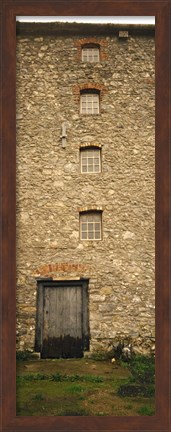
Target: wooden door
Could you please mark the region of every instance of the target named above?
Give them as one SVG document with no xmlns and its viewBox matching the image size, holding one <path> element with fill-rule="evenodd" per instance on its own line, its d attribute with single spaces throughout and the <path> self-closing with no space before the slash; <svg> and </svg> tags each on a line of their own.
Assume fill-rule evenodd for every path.
<svg viewBox="0 0 171 432">
<path fill-rule="evenodd" d="M 38 305 L 39 309 L 38 313 L 39 319 L 39 329 L 40 344 L 41 358 L 63 358 L 82 357 L 84 350 L 88 348 L 87 343 L 88 345 L 87 300 L 86 302 L 87 296 L 87 283 L 78 281 L 57 281 L 43 283 L 42 293 L 40 296 L 41 286 L 39 292 L 39 300 Z M 43 310 L 40 311 L 41 306 L 43 306 Z"/>
</svg>

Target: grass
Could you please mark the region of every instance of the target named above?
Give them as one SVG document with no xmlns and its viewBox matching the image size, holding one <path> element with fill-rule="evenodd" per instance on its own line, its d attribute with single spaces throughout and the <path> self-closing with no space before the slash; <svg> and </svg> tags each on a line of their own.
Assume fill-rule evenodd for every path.
<svg viewBox="0 0 171 432">
<path fill-rule="evenodd" d="M 131 379 L 133 380 L 133 374 L 130 370 L 130 366 L 124 367 L 120 366 L 117 362 L 113 365 L 110 360 L 106 361 L 99 361 L 83 359 L 72 359 L 68 360 L 58 359 L 53 360 L 25 360 L 17 362 L 17 415 L 20 416 L 84 416 L 110 416 L 108 415 L 126 416 L 153 415 L 154 409 L 154 398 L 152 394 L 145 398 L 141 393 L 138 397 L 122 396 L 118 396 L 118 390 Z M 138 383 L 130 383 L 135 385 Z"/>
</svg>

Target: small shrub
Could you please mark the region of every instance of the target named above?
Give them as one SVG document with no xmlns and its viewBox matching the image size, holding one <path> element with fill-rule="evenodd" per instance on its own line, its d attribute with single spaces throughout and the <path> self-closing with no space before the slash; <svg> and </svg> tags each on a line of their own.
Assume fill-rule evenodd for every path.
<svg viewBox="0 0 171 432">
<path fill-rule="evenodd" d="M 44 396 L 40 393 L 38 393 L 34 395 L 32 399 L 36 401 L 43 401 L 44 400 Z"/>
<path fill-rule="evenodd" d="M 37 380 L 49 380 L 49 375 L 37 373 L 38 374 L 34 374 L 34 379 Z"/>
<path fill-rule="evenodd" d="M 118 395 L 122 397 L 130 396 L 134 396 L 153 397 L 155 392 L 154 381 L 155 383 L 155 362 L 154 357 L 140 356 L 140 355 L 132 358 L 127 364 L 132 376 L 128 378 L 127 382 L 120 386 L 118 390 Z"/>
<path fill-rule="evenodd" d="M 17 376 L 17 381 L 19 382 L 28 381 L 32 381 L 47 380 L 49 379 L 49 375 L 39 374 L 40 373 L 36 374 L 29 374 L 25 375 Z"/>
<path fill-rule="evenodd" d="M 20 350 L 16 352 L 16 360 L 19 361 L 25 361 L 37 358 L 36 354 L 32 352 L 28 351 L 30 350 L 20 351 Z"/>
<path fill-rule="evenodd" d="M 128 404 L 124 406 L 126 407 L 125 408 L 129 410 L 133 408 L 133 405 L 132 404 Z"/>
<path fill-rule="evenodd" d="M 34 380 L 34 376 L 30 374 L 29 375 L 25 375 L 17 376 L 17 382 L 22 383 L 24 381 L 33 381 Z"/>
<path fill-rule="evenodd" d="M 63 411 L 62 409 L 58 415 L 63 416 L 88 416 L 89 414 L 86 409 L 82 408 L 77 408 L 79 409 L 73 408 L 74 409 L 70 408 L 64 408 Z"/>
<path fill-rule="evenodd" d="M 71 375 L 63 375 L 59 373 L 57 373 L 50 376 L 52 377 L 50 379 L 53 381 L 59 382 L 63 381 L 80 382 L 88 382 L 97 383 L 104 382 L 104 381 L 103 377 L 90 375 L 77 375 L 79 374 Z"/>
<path fill-rule="evenodd" d="M 154 408 L 151 407 L 147 405 L 147 406 L 145 405 L 141 407 L 140 407 L 137 412 L 138 414 L 146 416 L 150 416 L 155 415 L 155 411 Z"/>
<path fill-rule="evenodd" d="M 139 356 L 135 356 L 130 362 L 129 365 L 129 369 L 132 375 L 131 381 L 134 382 L 141 383 L 154 384 L 155 378 L 155 361 L 154 357 Z"/>
<path fill-rule="evenodd" d="M 83 382 L 100 383 L 104 382 L 104 381 L 103 377 L 99 376 L 89 375 L 76 375 L 78 374 L 73 375 L 69 375 L 63 374 L 63 375 L 59 373 L 48 375 L 38 373 L 36 374 L 30 374 L 19 376 L 17 376 L 17 382 L 30 381 L 38 381 L 45 380 L 57 382 Z"/>
<path fill-rule="evenodd" d="M 97 361 L 103 361 L 111 359 L 113 356 L 113 352 L 111 351 L 112 352 L 101 351 L 97 351 L 93 353 L 92 353 L 90 357 L 92 360 Z"/>
<path fill-rule="evenodd" d="M 132 384 L 128 382 L 127 384 L 124 384 L 119 387 L 117 394 L 122 397 L 133 397 L 137 396 L 146 397 L 153 397 L 154 395 L 154 387 L 153 385 L 149 385 L 149 387 L 146 383 L 146 385 L 132 383 Z"/>
<path fill-rule="evenodd" d="M 67 381 L 76 382 L 81 380 L 79 375 L 75 374 L 76 375 L 67 375 L 65 374 L 63 375 L 59 373 L 54 373 L 56 374 L 52 374 L 50 378 L 53 381 L 58 382 Z"/>
<path fill-rule="evenodd" d="M 147 386 L 146 384 L 146 393 L 147 397 L 151 397 L 155 396 L 155 388 L 154 384 L 150 384 Z"/>
<path fill-rule="evenodd" d="M 51 375 L 51 380 L 57 382 L 61 382 L 62 380 L 62 375 L 60 373 L 56 373 Z"/>
<path fill-rule="evenodd" d="M 64 375 L 64 380 L 70 381 L 73 382 L 82 381 L 81 378 L 82 377 L 77 374 L 73 374 L 75 375 L 66 375 L 66 380 Z"/>
<path fill-rule="evenodd" d="M 104 382 L 104 378 L 100 376 L 88 375 L 86 375 L 82 377 L 84 382 L 98 383 L 102 383 Z"/>
<path fill-rule="evenodd" d="M 67 387 L 69 388 L 67 388 L 69 392 L 69 393 L 74 394 L 80 393 L 84 392 L 84 388 L 79 384 L 73 384 L 69 386 Z"/>
</svg>

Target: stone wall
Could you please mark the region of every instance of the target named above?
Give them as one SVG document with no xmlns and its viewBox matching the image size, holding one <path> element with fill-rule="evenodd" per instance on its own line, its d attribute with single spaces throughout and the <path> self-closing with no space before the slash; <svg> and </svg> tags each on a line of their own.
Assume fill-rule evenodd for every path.
<svg viewBox="0 0 171 432">
<path fill-rule="evenodd" d="M 155 139 L 154 132 L 154 35 L 130 33 L 128 38 L 122 40 L 114 33 L 96 36 L 87 34 L 87 40 L 93 38 L 102 48 L 102 57 L 99 63 L 86 63 L 81 61 L 80 42 L 86 39 L 80 28 L 80 34 L 66 35 L 63 30 L 61 34 L 18 35 L 17 40 L 17 347 L 21 349 L 34 348 L 36 308 L 36 277 L 53 277 L 53 279 L 73 279 L 83 277 L 89 277 L 89 300 L 90 350 L 107 349 L 119 340 L 132 341 L 134 349 L 143 352 L 153 348 L 154 338 L 154 158 Z M 99 241 L 81 241 L 79 237 L 79 210 L 85 207 L 102 208 L 103 239 Z M 80 149 L 81 145 L 97 145 L 101 147 L 102 163 L 102 172 L 95 174 L 81 174 L 80 165 Z M 101 90 L 101 106 L 99 115 L 79 115 L 79 91 L 87 85 Z M 61 126 L 63 121 L 67 121 L 67 139 L 66 148 L 62 148 L 61 135 Z"/>
</svg>

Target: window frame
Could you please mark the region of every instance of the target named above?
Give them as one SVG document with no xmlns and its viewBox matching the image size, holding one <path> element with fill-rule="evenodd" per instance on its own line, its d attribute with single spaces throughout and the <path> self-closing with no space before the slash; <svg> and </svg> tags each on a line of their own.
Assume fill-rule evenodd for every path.
<svg viewBox="0 0 171 432">
<path fill-rule="evenodd" d="M 89 116 L 95 115 L 99 115 L 100 113 L 100 91 L 98 91 L 94 89 L 85 89 L 85 90 L 80 92 L 80 114 L 83 115 L 91 115 Z M 93 111 L 94 108 L 93 103 L 93 96 L 97 96 L 98 100 L 98 112 L 88 112 L 87 110 L 88 108 L 88 96 L 92 95 L 92 99 L 91 103 L 92 105 L 92 111 Z M 84 104 L 85 103 L 86 112 L 84 112 L 82 111 L 83 107 L 82 108 L 83 97 L 87 96 L 86 97 Z"/>
<path fill-rule="evenodd" d="M 99 63 L 100 61 L 100 46 L 97 44 L 89 43 L 91 44 L 84 44 L 81 48 L 81 59 L 83 63 Z M 88 55 L 87 54 L 87 59 L 82 58 L 84 57 L 84 53 L 82 52 L 85 50 L 96 50 L 98 53 L 98 59 L 96 60 L 93 59 L 92 61 L 90 60 Z"/>
<path fill-rule="evenodd" d="M 79 225 L 80 237 L 79 235 L 80 241 L 86 241 L 90 242 L 97 241 L 101 241 L 102 239 L 102 226 L 103 228 L 102 221 L 102 211 L 96 210 L 91 210 L 87 211 L 81 212 L 79 214 Z M 90 216 L 91 217 L 96 216 L 94 215 L 98 215 L 99 216 L 99 222 L 98 221 L 98 220 L 90 221 L 81 221 L 82 217 Z M 94 233 L 100 232 L 100 236 L 99 238 L 95 238 L 95 236 L 93 238 L 88 238 L 88 236 L 90 233 L 91 231 L 94 235 L 96 234 Z M 100 230 L 96 230 L 94 225 L 98 222 L 100 226 Z M 93 227 L 92 231 L 88 230 L 88 224 L 93 224 Z M 84 222 L 85 226 L 87 223 L 87 229 L 83 231 L 82 229 L 82 225 Z M 86 239 L 82 237 L 82 233 L 85 232 L 87 235 Z"/>
<path fill-rule="evenodd" d="M 101 147 L 95 146 L 91 145 L 93 146 L 90 146 L 80 147 L 80 170 L 81 174 L 100 174 L 102 171 L 102 158 Z M 83 156 L 84 151 L 85 152 L 89 152 L 90 151 L 94 151 L 98 153 L 99 165 L 99 169 L 98 171 L 94 170 L 92 171 L 88 171 L 88 158 L 90 158 L 90 156 Z M 86 165 L 87 171 L 83 171 L 83 167 L 82 160 L 84 157 L 86 160 Z M 93 153 L 92 160 L 93 158 L 93 165 L 92 163 L 93 169 L 95 165 L 94 163 L 94 159 L 98 157 L 96 155 L 95 157 Z"/>
</svg>

